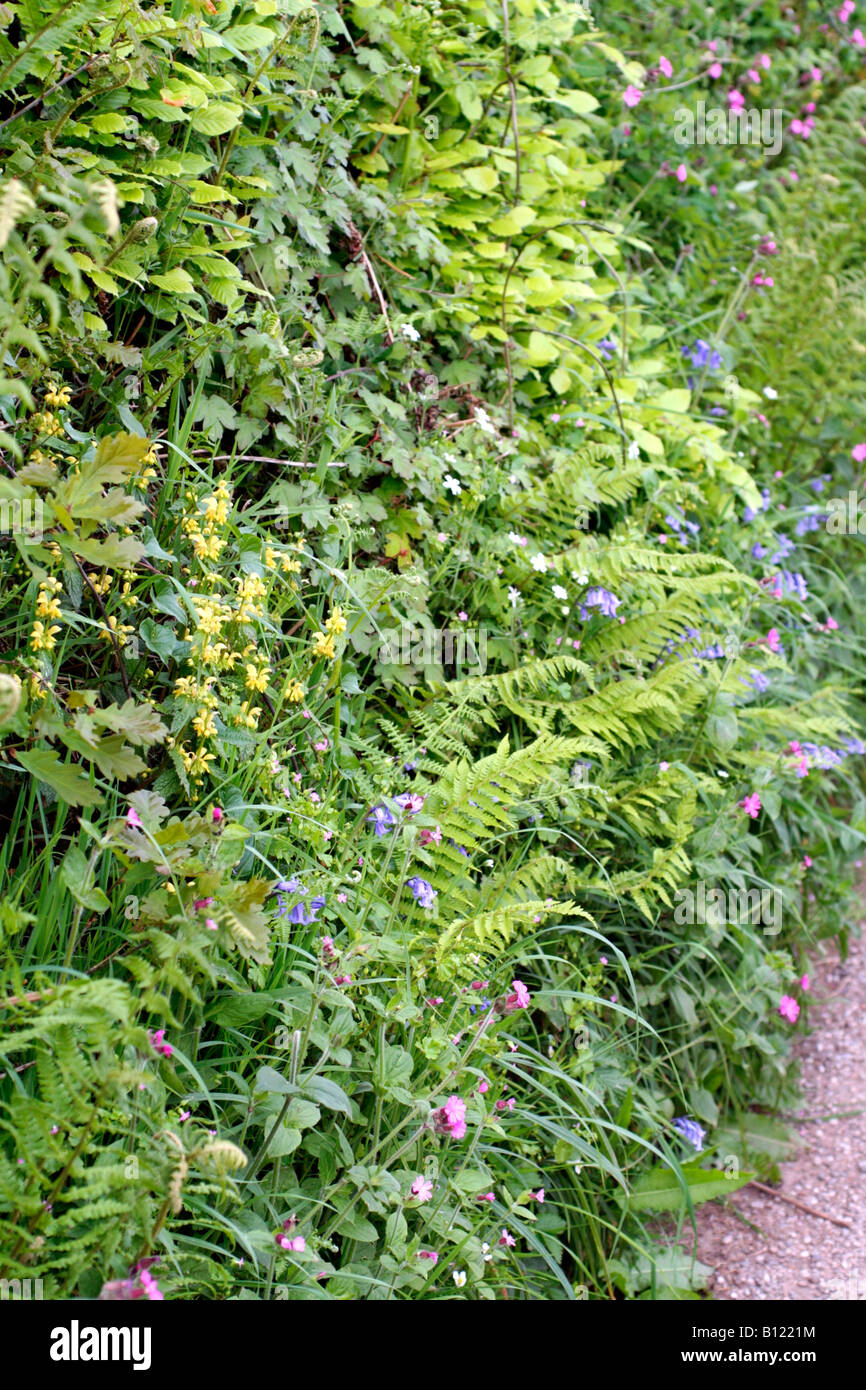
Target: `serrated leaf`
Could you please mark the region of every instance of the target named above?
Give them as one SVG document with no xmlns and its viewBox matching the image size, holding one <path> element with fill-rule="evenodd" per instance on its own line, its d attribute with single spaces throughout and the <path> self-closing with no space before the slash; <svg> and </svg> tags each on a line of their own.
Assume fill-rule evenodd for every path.
<svg viewBox="0 0 866 1390">
<path fill-rule="evenodd" d="M 71 806 L 94 806 L 102 801 L 102 793 L 91 785 L 89 779 L 73 764 L 64 764 L 54 750 L 34 750 L 28 753 L 18 753 L 18 762 L 33 775 L 53 788 L 61 799 Z"/>
</svg>

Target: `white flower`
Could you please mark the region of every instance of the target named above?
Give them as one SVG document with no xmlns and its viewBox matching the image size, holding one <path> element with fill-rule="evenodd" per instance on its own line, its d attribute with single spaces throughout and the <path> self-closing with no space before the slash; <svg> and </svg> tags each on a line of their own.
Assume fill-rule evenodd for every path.
<svg viewBox="0 0 866 1390">
<path fill-rule="evenodd" d="M 638 459 L 640 454 L 640 447 L 636 441 L 632 441 L 629 445 L 627 452 L 627 455 L 630 460 Z"/>
<path fill-rule="evenodd" d="M 461 1270 L 459 1271 L 455 1270 L 453 1273 L 453 1278 L 455 1285 L 459 1288 L 464 1287 L 467 1281 L 467 1275 L 465 1271 Z"/>
<path fill-rule="evenodd" d="M 521 598 L 520 591 L 511 585 L 508 590 L 508 597 L 513 608 L 516 608 Z"/>
<path fill-rule="evenodd" d="M 546 572 L 548 565 L 545 557 L 540 553 L 533 556 L 530 562 L 533 569 L 540 573 Z"/>
<path fill-rule="evenodd" d="M 419 341 L 421 336 L 417 329 L 412 324 L 402 324 L 401 331 L 405 338 L 406 338 L 413 342 Z"/>
<path fill-rule="evenodd" d="M 525 548 L 527 544 L 527 538 L 520 535 L 514 532 L 508 532 L 508 539 L 514 544 Z"/>
<path fill-rule="evenodd" d="M 482 407 L 476 407 L 474 414 L 474 420 L 484 432 L 491 434 L 497 434 L 496 428 L 488 414 Z"/>
<path fill-rule="evenodd" d="M 554 584 L 552 587 L 552 592 L 554 597 L 562 601 L 566 600 L 568 596 L 567 591 L 562 585 Z"/>
<path fill-rule="evenodd" d="M 462 491 L 462 487 L 459 481 L 450 474 L 446 474 L 443 479 L 443 485 L 446 489 L 450 490 L 455 497 L 460 495 Z"/>
<path fill-rule="evenodd" d="M 764 388 L 763 395 L 769 400 L 774 400 L 778 398 L 778 393 L 771 385 Z"/>
</svg>

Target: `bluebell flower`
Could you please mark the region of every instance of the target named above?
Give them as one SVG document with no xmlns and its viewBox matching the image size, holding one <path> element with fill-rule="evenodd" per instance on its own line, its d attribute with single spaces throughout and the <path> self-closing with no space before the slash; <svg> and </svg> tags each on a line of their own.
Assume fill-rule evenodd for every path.
<svg viewBox="0 0 866 1390">
<path fill-rule="evenodd" d="M 712 349 L 709 343 L 699 337 L 691 348 L 683 347 L 682 353 L 691 360 L 692 365 L 697 368 L 707 367 L 709 371 L 716 371 L 722 366 L 722 357 L 716 350 Z"/>
<path fill-rule="evenodd" d="M 616 344 L 612 339 L 604 338 L 597 343 L 597 345 L 600 352 L 606 359 L 610 359 L 616 351 Z"/>
<path fill-rule="evenodd" d="M 808 591 L 806 583 L 802 574 L 798 572 L 793 573 L 788 571 L 782 571 L 782 578 L 789 593 L 795 593 L 802 601 L 806 601 L 808 597 Z"/>
<path fill-rule="evenodd" d="M 702 1149 L 706 1131 L 695 1121 L 686 1117 L 680 1117 L 673 1120 L 673 1125 L 687 1142 L 691 1144 L 699 1153 Z"/>
<path fill-rule="evenodd" d="M 597 608 L 606 616 L 612 617 L 616 615 L 616 610 L 621 601 L 611 592 L 602 587 L 593 587 L 587 592 L 580 609 L 581 620 L 586 620 L 588 616 L 588 609 Z"/>
<path fill-rule="evenodd" d="M 428 881 L 416 875 L 406 880 L 406 884 L 411 890 L 415 899 L 424 910 L 432 910 L 437 892 Z"/>
<path fill-rule="evenodd" d="M 392 826 L 396 823 L 394 815 L 384 804 L 374 807 L 371 815 L 366 818 L 368 823 L 373 824 L 376 836 L 380 837 L 388 832 Z"/>
</svg>

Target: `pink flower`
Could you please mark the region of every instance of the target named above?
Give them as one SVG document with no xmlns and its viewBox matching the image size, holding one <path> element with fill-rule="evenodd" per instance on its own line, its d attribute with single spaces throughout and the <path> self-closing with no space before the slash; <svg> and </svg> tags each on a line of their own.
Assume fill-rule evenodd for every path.
<svg viewBox="0 0 866 1390">
<path fill-rule="evenodd" d="M 482 1079 L 479 1083 L 477 1090 L 479 1094 L 483 1094 L 487 1092 L 489 1088 L 489 1083 L 485 1080 Z"/>
<path fill-rule="evenodd" d="M 837 12 L 837 16 L 842 23 L 846 23 L 856 8 L 854 0 L 843 0 L 841 7 Z"/>
<path fill-rule="evenodd" d="M 323 959 L 327 962 L 333 961 L 337 955 L 332 937 L 324 936 L 321 940 L 321 944 Z"/>
<path fill-rule="evenodd" d="M 468 621 L 468 613 L 464 610 L 460 610 L 458 613 L 458 619 L 462 622 Z"/>
<path fill-rule="evenodd" d="M 411 1194 L 423 1203 L 431 1200 L 433 1191 L 433 1185 L 432 1181 L 419 1176 L 414 1181 L 411 1187 Z"/>
<path fill-rule="evenodd" d="M 218 925 L 216 921 L 212 918 L 206 918 L 204 924 L 206 928 L 212 931 L 218 931 Z"/>
<path fill-rule="evenodd" d="M 134 808 L 130 807 L 127 813 L 126 820 L 127 827 L 131 829 L 142 829 L 142 823 L 138 814 Z"/>
<path fill-rule="evenodd" d="M 855 28 L 852 33 L 851 38 L 854 45 L 859 48 L 866 48 L 866 37 L 864 37 L 863 33 L 859 28 Z"/>
<path fill-rule="evenodd" d="M 780 650 L 781 645 L 780 640 L 780 635 L 777 629 L 772 628 L 768 631 L 766 639 L 768 646 L 771 652 L 776 653 Z"/>
<path fill-rule="evenodd" d="M 628 108 L 634 108 L 640 103 L 643 94 L 641 89 L 629 83 L 623 94 L 622 99 Z"/>
<path fill-rule="evenodd" d="M 211 906 L 214 900 L 212 897 L 205 898 L 194 900 L 193 906 L 195 911 Z"/>
<path fill-rule="evenodd" d="M 831 631 L 838 630 L 839 624 L 832 616 L 828 616 L 827 622 L 824 626 L 826 630 Z"/>
<path fill-rule="evenodd" d="M 438 825 L 432 830 L 423 827 L 419 832 L 419 843 L 425 845 L 432 843 L 437 845 L 441 842 L 442 834 L 441 828 Z"/>
<path fill-rule="evenodd" d="M 529 1191 L 529 1197 L 543 1204 L 545 1200 L 545 1192 L 544 1188 L 539 1188 L 537 1192 Z"/>
<path fill-rule="evenodd" d="M 515 1100 L 512 1096 L 505 1100 L 501 1099 L 496 1101 L 495 1106 L 496 1110 L 501 1111 L 508 1110 L 509 1112 L 513 1111 L 515 1104 Z"/>
<path fill-rule="evenodd" d="M 752 84 L 760 84 L 760 74 L 754 67 L 747 70 L 747 76 Z"/>
<path fill-rule="evenodd" d="M 314 743 L 314 749 L 318 752 L 323 752 L 327 751 L 329 744 L 326 737 L 324 740 Z"/>
<path fill-rule="evenodd" d="M 212 818 L 214 823 L 219 824 L 224 819 L 224 814 L 221 808 L 217 806 L 212 808 Z"/>
<path fill-rule="evenodd" d="M 513 992 L 506 997 L 505 1012 L 510 1013 L 529 1006 L 531 997 L 527 988 L 520 980 L 516 979 L 512 981 L 512 988 Z"/>
<path fill-rule="evenodd" d="M 801 978 L 800 983 L 801 987 L 804 992 L 808 992 L 810 989 L 810 978 L 808 974 L 804 974 Z"/>
<path fill-rule="evenodd" d="M 862 462 L 866 461 L 866 443 L 858 443 L 852 448 L 851 453 L 854 460 L 858 462 Z"/>
<path fill-rule="evenodd" d="M 757 793 L 752 793 L 738 803 L 745 811 L 750 818 L 757 818 L 761 809 L 761 803 L 760 798 Z"/>
<path fill-rule="evenodd" d="M 301 1253 L 306 1250 L 306 1242 L 303 1236 L 290 1237 L 281 1233 L 275 1237 L 276 1243 L 283 1249 L 287 1251 L 293 1251 Z"/>
<path fill-rule="evenodd" d="M 771 65 L 771 60 L 768 54 L 764 53 L 759 56 L 758 62 L 761 68 L 768 71 Z"/>
<path fill-rule="evenodd" d="M 336 896 L 336 901 L 344 905 L 347 901 L 347 893 L 338 893 Z"/>
<path fill-rule="evenodd" d="M 464 1138 L 466 1131 L 466 1106 L 464 1100 L 453 1094 L 433 1115 L 435 1132 L 457 1139 Z"/>
<path fill-rule="evenodd" d="M 485 1194 L 477 1194 L 477 1200 L 491 1203 L 495 1201 L 495 1195 L 492 1191 Z"/>
<path fill-rule="evenodd" d="M 169 1058 L 173 1053 L 173 1049 L 172 1045 L 164 1041 L 165 1035 L 165 1029 L 160 1029 L 148 1033 L 148 1038 L 153 1049 L 158 1053 Z"/>
<path fill-rule="evenodd" d="M 334 976 L 334 983 L 338 986 L 342 986 L 350 984 L 352 981 L 351 975 L 345 974 Z"/>
<path fill-rule="evenodd" d="M 600 958 L 600 963 L 605 967 L 608 963 L 608 958 L 602 955 Z"/>
<path fill-rule="evenodd" d="M 418 1258 L 422 1259 L 429 1260 L 434 1267 L 438 1261 L 438 1253 L 434 1251 L 422 1251 L 424 1250 L 418 1252 Z"/>
<path fill-rule="evenodd" d="M 675 172 L 676 180 L 682 183 L 686 181 L 687 177 L 687 166 L 682 162 L 677 168 Z"/>
<path fill-rule="evenodd" d="M 787 995 L 783 995 L 779 1007 L 780 1014 L 788 1021 L 792 1024 L 796 1023 L 800 1009 L 798 1002 L 792 997 Z"/>
<path fill-rule="evenodd" d="M 503 1228 L 501 1236 L 498 1242 L 499 1245 L 508 1247 L 512 1247 L 516 1245 L 516 1241 L 509 1233 L 507 1229 Z"/>
<path fill-rule="evenodd" d="M 190 1119 L 191 1114 L 191 1110 L 181 1110 L 178 1117 L 179 1123 L 183 1123 Z"/>
<path fill-rule="evenodd" d="M 670 765 L 668 761 L 661 761 L 659 764 L 659 771 L 663 773 L 669 770 Z"/>
<path fill-rule="evenodd" d="M 711 64 L 708 70 L 708 75 L 710 78 L 715 80 L 721 77 L 723 69 L 722 64 L 716 61 Z"/>
<path fill-rule="evenodd" d="M 669 60 L 664 55 L 660 56 L 658 65 L 660 70 L 665 77 L 669 79 L 673 76 L 673 67 Z"/>
<path fill-rule="evenodd" d="M 739 90 L 735 89 L 731 89 L 728 93 L 729 106 L 734 110 L 742 109 L 745 105 L 745 98 Z"/>
</svg>

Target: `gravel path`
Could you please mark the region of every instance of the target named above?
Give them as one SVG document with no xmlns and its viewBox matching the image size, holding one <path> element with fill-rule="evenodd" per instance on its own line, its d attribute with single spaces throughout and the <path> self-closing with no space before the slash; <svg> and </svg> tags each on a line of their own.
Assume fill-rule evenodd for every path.
<svg viewBox="0 0 866 1390">
<path fill-rule="evenodd" d="M 866 1300 L 866 942 L 853 941 L 847 962 L 840 963 L 836 947 L 829 944 L 813 959 L 810 971 L 814 1000 L 822 1005 L 811 1010 L 811 1035 L 798 1043 L 804 1100 L 800 1121 L 791 1126 L 804 1143 L 797 1157 L 781 1165 L 783 1195 L 850 1222 L 850 1230 L 805 1213 L 751 1187 L 740 1189 L 727 1209 L 720 1203 L 707 1204 L 699 1213 L 699 1258 L 717 1270 L 709 1285 L 718 1300 Z M 736 1217 L 734 1205 L 758 1231 Z"/>
</svg>

